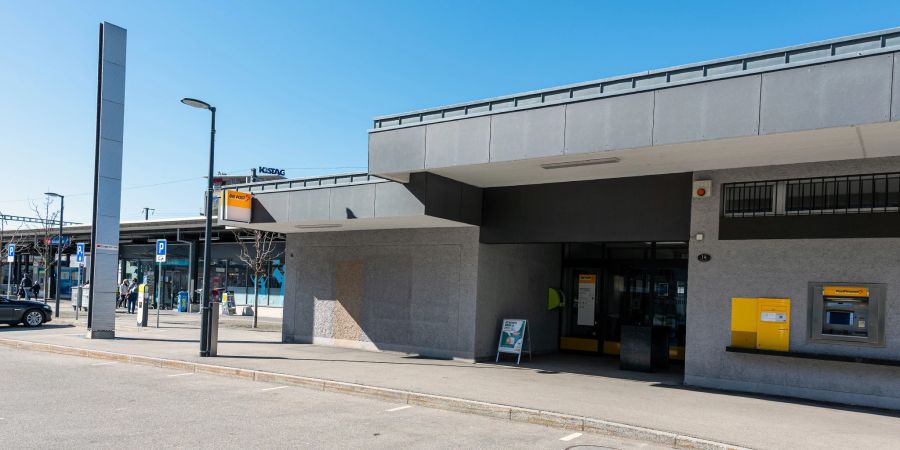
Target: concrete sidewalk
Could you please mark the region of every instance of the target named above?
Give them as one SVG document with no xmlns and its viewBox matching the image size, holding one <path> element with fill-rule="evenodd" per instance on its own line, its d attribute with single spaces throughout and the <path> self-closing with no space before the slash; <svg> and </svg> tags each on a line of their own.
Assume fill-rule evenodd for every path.
<svg viewBox="0 0 900 450">
<path fill-rule="evenodd" d="M 884 411 L 839 407 L 812 403 L 691 389 L 680 385 L 680 374 L 640 374 L 618 370 L 616 361 L 604 358 L 557 355 L 539 357 L 518 367 L 512 364 L 470 363 L 427 359 L 396 353 L 379 353 L 319 346 L 280 343 L 280 333 L 226 328 L 220 330 L 219 358 L 198 357 L 198 329 L 182 326 L 167 328 L 137 328 L 128 322 L 119 321 L 116 340 L 85 340 L 83 328 L 52 323 L 43 329 L 31 329 L 0 327 L 0 339 L 41 343 L 300 376 L 492 403 L 599 419 L 754 448 L 833 448 L 838 442 L 858 448 L 893 448 L 900 440 L 900 415 Z"/>
</svg>

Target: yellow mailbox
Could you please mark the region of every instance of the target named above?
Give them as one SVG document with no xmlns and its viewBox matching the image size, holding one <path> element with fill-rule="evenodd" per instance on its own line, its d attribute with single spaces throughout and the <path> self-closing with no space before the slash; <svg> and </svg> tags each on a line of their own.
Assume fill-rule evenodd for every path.
<svg viewBox="0 0 900 450">
<path fill-rule="evenodd" d="M 731 322 L 732 342 L 732 347 L 749 348 L 764 350 L 789 351 L 790 321 L 790 299 L 770 298 L 732 298 L 732 318 Z"/>
</svg>

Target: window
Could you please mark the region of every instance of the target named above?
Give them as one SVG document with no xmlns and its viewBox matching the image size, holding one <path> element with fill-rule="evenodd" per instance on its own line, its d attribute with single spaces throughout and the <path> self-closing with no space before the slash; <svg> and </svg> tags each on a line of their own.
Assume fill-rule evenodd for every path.
<svg viewBox="0 0 900 450">
<path fill-rule="evenodd" d="M 724 185 L 724 201 L 726 214 L 737 215 L 749 215 L 770 214 L 774 212 L 774 203 L 773 201 L 776 188 L 776 182 L 750 182 L 748 183 L 733 183 Z"/>
<path fill-rule="evenodd" d="M 727 183 L 723 187 L 723 215 L 729 217 L 799 215 L 895 212 L 900 210 L 900 173 L 875 174 L 825 177 L 755 182 Z"/>
</svg>

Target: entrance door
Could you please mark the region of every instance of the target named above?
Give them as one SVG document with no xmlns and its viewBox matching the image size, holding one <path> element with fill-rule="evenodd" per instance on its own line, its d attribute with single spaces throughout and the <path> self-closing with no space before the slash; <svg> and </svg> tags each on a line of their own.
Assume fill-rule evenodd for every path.
<svg viewBox="0 0 900 450">
<path fill-rule="evenodd" d="M 600 349 L 599 338 L 601 334 L 599 317 L 601 317 L 601 294 L 602 278 L 600 270 L 580 268 L 582 269 L 567 269 L 564 274 L 566 286 L 564 290 L 568 300 L 562 319 L 561 328 L 563 332 L 560 344 L 561 348 L 569 350 L 596 352 Z"/>
<path fill-rule="evenodd" d="M 626 325 L 649 326 L 655 325 L 668 327 L 670 355 L 671 359 L 683 359 L 685 340 L 687 272 L 687 244 L 683 242 L 642 243 L 567 244 L 564 266 L 563 286 L 567 297 L 567 304 L 562 315 L 560 349 L 582 351 L 618 355 L 621 339 L 621 326 Z"/>
</svg>

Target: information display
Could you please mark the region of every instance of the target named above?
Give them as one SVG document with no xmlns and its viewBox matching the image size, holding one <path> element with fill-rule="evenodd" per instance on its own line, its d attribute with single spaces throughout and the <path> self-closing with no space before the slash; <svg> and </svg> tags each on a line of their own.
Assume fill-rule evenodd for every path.
<svg viewBox="0 0 900 450">
<path fill-rule="evenodd" d="M 500 353 L 508 353 L 517 355 L 517 364 L 520 364 L 522 352 L 528 353 L 530 359 L 531 353 L 531 345 L 530 334 L 527 328 L 527 320 L 523 319 L 504 319 L 502 325 L 498 344 L 497 355 L 495 361 L 499 361 Z M 527 342 L 527 350 L 524 349 Z"/>
<path fill-rule="evenodd" d="M 577 319 L 577 325 L 586 326 L 593 326 L 595 323 L 595 313 L 596 293 L 597 275 L 593 274 L 578 274 Z"/>
</svg>

